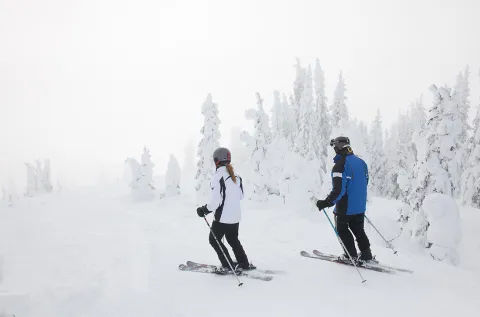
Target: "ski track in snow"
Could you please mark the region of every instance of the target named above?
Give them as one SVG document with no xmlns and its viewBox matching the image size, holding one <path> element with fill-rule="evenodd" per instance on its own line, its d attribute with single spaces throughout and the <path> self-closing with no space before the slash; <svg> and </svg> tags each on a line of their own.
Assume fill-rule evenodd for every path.
<svg viewBox="0 0 480 317">
<path fill-rule="evenodd" d="M 0 292 L 0 312 L 20 316 L 163 316 L 167 317 L 266 316 L 449 316 L 463 314 L 474 317 L 480 310 L 480 259 L 477 229 L 480 218 L 479 210 L 465 208 L 461 210 L 463 238 L 460 248 L 461 264 L 457 267 L 433 261 L 422 250 L 403 240 L 394 240 L 400 255 L 394 256 L 370 226 L 366 225 L 374 254 L 385 264 L 415 270 L 413 275 L 401 274 L 391 275 L 361 270 L 368 283 L 362 284 L 354 268 L 301 257 L 299 251 L 318 249 L 327 253 L 341 254 L 339 244 L 323 213 L 307 208 L 296 210 L 275 203 L 259 204 L 247 201 L 243 205 L 243 218 L 240 228 L 240 238 L 251 261 L 260 268 L 283 270 L 288 274 L 277 274 L 270 283 L 243 278 L 244 286 L 239 288 L 233 276 L 219 276 L 178 271 L 178 265 L 188 260 L 216 264 L 218 260 L 208 241 L 209 232 L 203 220 L 196 216 L 194 200 L 183 197 L 140 203 L 131 203 L 124 189 L 113 188 L 109 190 L 86 189 L 19 200 L 13 207 L 0 206 L 0 254 L 3 258 Z M 388 240 L 399 234 L 396 218 L 398 202 L 375 198 L 367 214 Z"/>
</svg>

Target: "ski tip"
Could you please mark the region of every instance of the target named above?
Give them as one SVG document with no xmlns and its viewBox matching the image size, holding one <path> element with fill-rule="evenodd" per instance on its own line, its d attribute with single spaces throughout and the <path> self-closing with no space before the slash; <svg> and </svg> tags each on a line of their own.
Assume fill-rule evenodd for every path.
<svg viewBox="0 0 480 317">
<path fill-rule="evenodd" d="M 243 285 L 243 283 L 239 283 L 238 286 L 238 287 L 242 287 Z"/>
<path fill-rule="evenodd" d="M 309 253 L 305 251 L 301 251 L 300 254 L 303 256 L 310 256 L 310 253 Z"/>
</svg>

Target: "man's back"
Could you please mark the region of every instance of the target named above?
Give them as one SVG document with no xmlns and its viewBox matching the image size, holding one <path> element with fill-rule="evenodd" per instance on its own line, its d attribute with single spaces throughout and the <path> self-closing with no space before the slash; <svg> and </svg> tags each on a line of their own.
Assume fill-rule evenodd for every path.
<svg viewBox="0 0 480 317">
<path fill-rule="evenodd" d="M 368 184 L 368 168 L 366 164 L 362 159 L 352 153 L 351 155 L 347 155 L 345 162 L 345 173 L 347 177 L 346 191 L 348 196 L 348 202 L 347 215 L 350 215 L 364 213 L 366 210 L 367 190 Z"/>
</svg>

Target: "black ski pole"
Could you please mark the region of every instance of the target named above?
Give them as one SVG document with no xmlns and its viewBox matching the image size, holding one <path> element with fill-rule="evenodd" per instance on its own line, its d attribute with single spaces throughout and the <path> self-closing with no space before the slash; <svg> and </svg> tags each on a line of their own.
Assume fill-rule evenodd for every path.
<svg viewBox="0 0 480 317">
<path fill-rule="evenodd" d="M 384 237 L 379 231 L 373 224 L 367 216 L 365 214 L 365 220 L 366 218 L 368 222 L 375 230 L 385 242 L 386 243 L 388 248 L 392 249 L 392 250 L 396 256 L 397 252 L 393 247 L 390 242 L 385 239 Z"/>
<path fill-rule="evenodd" d="M 212 234 L 220 249 L 221 250 L 224 257 L 228 263 L 238 282 L 239 283 L 238 285 L 240 288 L 243 284 L 239 279 L 239 278 L 234 269 L 231 263 L 228 259 L 219 241 L 215 235 L 205 215 L 203 217 L 209 228 L 211 233 Z"/>
<path fill-rule="evenodd" d="M 356 269 L 358 273 L 362 280 L 362 283 L 365 283 L 366 281 L 363 277 L 355 262 L 351 256 L 349 252 L 346 248 L 343 242 L 340 237 L 338 232 L 332 222 L 325 209 L 323 209 L 323 211 L 328 220 L 336 235 L 338 240 L 345 251 L 349 257 L 350 260 Z"/>
</svg>

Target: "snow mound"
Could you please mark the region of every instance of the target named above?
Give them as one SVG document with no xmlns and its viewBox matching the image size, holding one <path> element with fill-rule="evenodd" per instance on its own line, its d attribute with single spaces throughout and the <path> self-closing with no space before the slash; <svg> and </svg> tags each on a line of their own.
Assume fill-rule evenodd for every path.
<svg viewBox="0 0 480 317">
<path fill-rule="evenodd" d="M 425 217 L 429 224 L 427 232 L 427 240 L 430 246 L 430 254 L 434 259 L 443 261 L 444 260 L 456 265 L 458 264 L 459 260 L 457 249 L 461 241 L 461 227 L 458 207 L 454 199 L 446 195 L 437 193 L 426 196 L 422 206 Z"/>
</svg>

